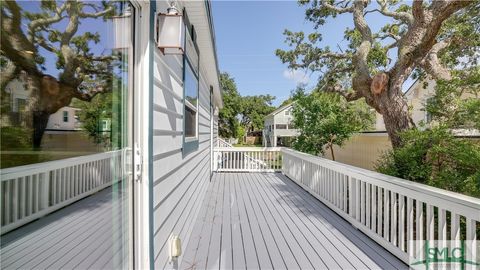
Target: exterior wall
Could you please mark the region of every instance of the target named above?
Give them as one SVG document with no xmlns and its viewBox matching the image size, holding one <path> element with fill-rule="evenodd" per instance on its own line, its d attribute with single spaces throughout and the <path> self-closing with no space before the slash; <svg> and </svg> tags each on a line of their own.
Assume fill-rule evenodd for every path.
<svg viewBox="0 0 480 270">
<path fill-rule="evenodd" d="M 188 244 L 190 235 L 210 180 L 211 170 L 210 154 L 211 138 L 210 89 L 211 82 L 206 81 L 206 70 L 200 57 L 200 65 L 198 125 L 198 148 L 186 154 L 183 150 L 183 56 L 177 55 L 163 55 L 158 49 L 154 48 L 153 66 L 154 72 L 153 87 L 153 188 L 153 237 L 153 267 L 157 269 L 172 268 L 168 261 L 168 240 L 171 234 L 178 235 L 184 248 Z M 157 1 L 156 11 L 165 11 L 170 4 L 166 1 Z M 217 136 L 218 126 L 215 118 L 213 127 L 214 131 L 214 140 Z M 177 6 L 179 10 L 183 9 L 182 2 L 178 2 Z M 187 14 L 191 15 L 187 6 Z M 183 257 L 179 257 L 180 264 Z M 199 55 L 202 57 L 202 50 Z"/>
<path fill-rule="evenodd" d="M 291 113 L 287 115 L 285 112 L 288 110 L 291 110 L 291 104 L 286 106 L 278 109 L 271 114 L 266 117 L 264 121 L 264 135 L 263 144 L 266 146 L 273 146 L 273 147 L 277 146 L 277 137 L 294 137 L 298 135 L 298 129 L 289 129 L 288 126 L 293 121 L 293 117 Z M 287 129 L 277 129 L 276 126 L 277 124 L 283 125 L 287 125 Z M 269 130 L 268 126 L 273 126 L 271 131 Z"/>
<path fill-rule="evenodd" d="M 336 161 L 370 170 L 374 170 L 375 164 L 382 154 L 382 153 L 391 149 L 391 144 L 386 133 L 361 133 L 355 135 L 349 140 L 345 144 L 343 147 L 334 146 L 334 152 Z M 332 159 L 329 148 L 325 153 L 326 158 Z"/>
<path fill-rule="evenodd" d="M 66 106 L 62 108 L 55 113 L 51 115 L 50 114 L 49 120 L 47 125 L 47 129 L 52 130 L 80 130 L 81 128 L 81 123 L 76 116 L 76 112 L 81 110 L 80 109 Z M 68 112 L 68 121 L 64 123 L 63 114 L 65 111 Z"/>
<path fill-rule="evenodd" d="M 406 93 L 405 95 L 412 119 L 417 126 L 421 121 L 426 122 L 427 118 L 427 114 L 425 110 L 425 106 L 428 98 L 433 96 L 435 93 L 435 81 L 431 80 L 428 82 L 428 86 L 425 89 L 422 81 L 417 80 Z M 376 112 L 376 123 L 375 127 L 377 131 L 386 131 L 382 115 Z"/>
</svg>

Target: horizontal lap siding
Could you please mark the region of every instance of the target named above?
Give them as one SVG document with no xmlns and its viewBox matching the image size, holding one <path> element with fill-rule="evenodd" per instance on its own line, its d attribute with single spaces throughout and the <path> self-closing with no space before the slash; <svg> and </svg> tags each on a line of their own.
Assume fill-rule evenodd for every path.
<svg viewBox="0 0 480 270">
<path fill-rule="evenodd" d="M 183 124 L 183 111 L 182 58 L 178 56 L 163 56 L 159 51 L 155 50 L 154 62 L 153 125 L 153 187 L 153 199 L 152 204 L 153 210 L 154 268 L 164 268 L 168 263 L 168 239 L 171 234 L 179 235 L 184 249 L 187 244 L 202 201 L 205 195 L 209 181 L 210 169 L 210 104 L 209 83 L 204 80 L 204 72 L 200 73 L 199 106 L 198 126 L 199 130 L 199 148 L 185 156 L 182 152 Z M 157 10 L 166 10 L 167 2 L 162 2 L 157 3 Z"/>
</svg>

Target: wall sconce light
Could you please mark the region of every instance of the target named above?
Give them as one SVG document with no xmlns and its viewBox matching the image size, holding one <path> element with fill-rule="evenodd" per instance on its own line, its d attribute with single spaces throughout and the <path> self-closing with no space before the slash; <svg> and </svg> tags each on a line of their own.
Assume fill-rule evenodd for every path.
<svg viewBox="0 0 480 270">
<path fill-rule="evenodd" d="M 184 51 L 185 25 L 182 15 L 175 6 L 173 1 L 168 9 L 166 14 L 162 13 L 158 14 L 157 33 L 157 46 L 165 55 L 170 54 L 183 54 L 185 50 Z"/>
</svg>

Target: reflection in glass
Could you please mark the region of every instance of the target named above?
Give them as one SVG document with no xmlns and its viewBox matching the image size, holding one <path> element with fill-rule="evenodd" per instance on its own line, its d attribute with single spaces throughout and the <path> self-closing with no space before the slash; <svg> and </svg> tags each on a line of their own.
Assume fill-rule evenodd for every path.
<svg viewBox="0 0 480 270">
<path fill-rule="evenodd" d="M 131 141 L 131 113 L 129 109 L 133 56 L 133 9 L 127 1 L 3 1 L 1 5 L 1 50 L 0 61 L 1 81 L 0 142 L 1 194 L 2 258 L 8 258 L 9 263 L 1 268 L 128 268 L 130 239 L 129 178 L 126 157 Z M 29 235 L 28 241 L 17 242 L 25 235 Z"/>
</svg>

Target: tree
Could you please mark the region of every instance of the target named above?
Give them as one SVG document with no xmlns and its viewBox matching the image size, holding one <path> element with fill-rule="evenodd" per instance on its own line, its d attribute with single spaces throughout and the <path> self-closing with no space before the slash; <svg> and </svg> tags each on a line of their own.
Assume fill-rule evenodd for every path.
<svg viewBox="0 0 480 270">
<path fill-rule="evenodd" d="M 224 106 L 219 113 L 219 135 L 224 138 L 238 137 L 237 133 L 239 122 L 238 117 L 241 110 L 241 97 L 238 92 L 236 84 L 234 78 L 230 77 L 228 73 L 225 72 L 220 74 L 220 83 L 221 87 Z"/>
<path fill-rule="evenodd" d="M 272 102 L 276 97 L 269 95 L 257 95 L 255 96 L 246 96 L 242 98 L 241 124 L 245 127 L 247 133 L 256 130 L 262 130 L 264 126 L 264 118 L 276 108 L 272 106 Z"/>
<path fill-rule="evenodd" d="M 58 1 L 40 1 L 40 11 L 34 13 L 23 10 L 16 1 L 1 1 L 1 31 L 2 81 L 0 86 L 3 93 L 7 84 L 21 74 L 25 75 L 27 88 L 31 91 L 27 111 L 32 114 L 33 144 L 35 148 L 39 148 L 50 115 L 54 113 L 59 109 L 70 104 L 73 98 L 89 102 L 99 93 L 107 92 L 111 89 L 112 73 L 115 55 L 95 54 L 91 49 L 91 45 L 100 42 L 100 35 L 89 31 L 79 32 L 79 26 L 84 19 L 106 19 L 115 14 L 115 4 L 104 2 Z M 45 73 L 45 51 L 51 57 L 56 59 L 56 67 L 60 72 L 57 80 L 53 75 Z M 60 29 L 64 22 L 64 28 Z"/>
<path fill-rule="evenodd" d="M 415 0 L 411 6 L 395 0 L 377 0 L 375 4 L 368 0 L 343 1 L 323 0 L 299 0 L 300 4 L 307 5 L 306 18 L 315 24 L 316 32 L 309 34 L 307 40 L 304 33 L 285 30 L 286 42 L 293 50 L 277 50 L 276 54 L 293 69 L 305 69 L 321 73 L 318 85 L 324 91 L 335 92 L 343 96 L 349 101 L 364 98 L 367 104 L 383 115 L 386 128 L 393 146 L 398 147 L 402 145 L 399 133 L 414 126 L 408 111 L 408 106 L 403 96 L 402 87 L 405 81 L 412 75 L 421 76 L 428 74 L 436 79 L 451 80 L 450 69 L 466 62 L 475 63 L 480 56 L 477 49 L 480 44 L 479 18 L 480 2 L 476 1 L 445 0 L 429 1 Z M 322 34 L 317 30 L 329 19 L 345 18 L 349 14 L 353 17 L 354 29 L 345 29 L 345 37 L 349 46 L 333 50 L 327 46 L 321 47 Z M 367 15 L 375 12 L 384 16 L 392 23 L 387 23 L 375 34 L 367 22 Z"/>
<path fill-rule="evenodd" d="M 435 94 L 426 105 L 426 110 L 431 117 L 432 121 L 439 123 L 449 128 L 454 128 L 475 129 L 480 130 L 480 68 L 479 66 L 452 72 L 452 81 L 438 81 L 435 90 Z"/>
<path fill-rule="evenodd" d="M 355 132 L 369 128 L 372 124 L 374 119 L 367 106 L 363 106 L 346 101 L 346 99 L 336 94 L 316 91 L 308 95 L 298 89 L 294 97 L 296 102 L 293 108 L 293 122 L 300 134 L 293 143 L 293 147 L 297 150 L 315 155 L 323 154 L 325 148 L 330 149 L 333 160 L 335 160 L 333 145 L 341 146 Z"/>
</svg>

